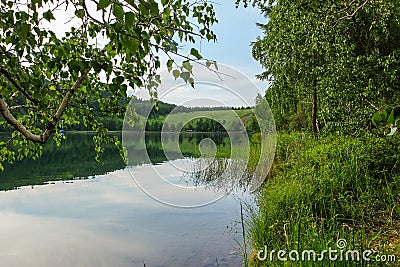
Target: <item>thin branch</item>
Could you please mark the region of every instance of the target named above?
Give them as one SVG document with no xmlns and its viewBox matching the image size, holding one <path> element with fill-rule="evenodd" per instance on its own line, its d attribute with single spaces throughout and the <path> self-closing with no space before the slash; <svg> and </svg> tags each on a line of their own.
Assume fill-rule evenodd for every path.
<svg viewBox="0 0 400 267">
<path fill-rule="evenodd" d="M 67 92 L 62 101 L 52 120 L 48 123 L 45 130 L 42 134 L 38 135 L 31 132 L 13 116 L 7 104 L 4 100 L 2 95 L 0 93 L 0 112 L 7 122 L 11 125 L 27 139 L 35 142 L 42 143 L 46 143 L 63 113 L 66 108 L 69 101 L 83 81 L 87 76 L 90 70 L 91 69 L 87 69 L 78 79 L 74 84 L 71 89 Z"/>
<path fill-rule="evenodd" d="M 20 105 L 15 105 L 17 106 L 13 106 L 9 107 L 9 110 L 23 109 L 31 109 L 36 110 L 37 108 L 36 106 Z"/>
<path fill-rule="evenodd" d="M 11 95 L 10 100 L 12 101 L 13 100 L 15 96 L 17 96 L 19 91 L 18 90 L 16 91 Z"/>
<path fill-rule="evenodd" d="M 0 66 L 0 73 L 4 75 L 7 79 L 8 80 L 22 93 L 33 103 L 38 105 L 39 101 L 31 96 L 14 78 L 7 70 Z"/>
<path fill-rule="evenodd" d="M 46 141 L 47 141 L 55 127 L 57 123 L 61 117 L 63 113 L 66 108 L 69 101 L 72 97 L 81 84 L 87 76 L 90 70 L 91 69 L 87 69 L 78 79 L 73 86 L 66 94 L 63 99 L 58 109 L 53 117 L 52 121 L 49 122 L 44 133 L 41 135 L 41 139 Z"/>
<path fill-rule="evenodd" d="M 372 103 L 372 102 L 367 99 L 366 100 L 365 98 L 366 102 L 368 102 L 373 109 L 377 111 L 381 110 Z"/>
<path fill-rule="evenodd" d="M 352 0 L 346 7 L 339 11 L 340 12 L 344 12 L 350 8 L 354 3 L 356 0 Z"/>
<path fill-rule="evenodd" d="M 85 13 L 86 11 L 87 16 L 95 22 L 100 25 L 104 25 L 105 24 L 101 22 L 93 17 L 92 16 L 89 12 L 86 5 L 86 1 L 84 0 L 83 0 L 82 4 L 82 8 L 83 6 Z"/>
<path fill-rule="evenodd" d="M 370 0 L 366 0 L 364 3 L 357 8 L 355 10 L 352 14 L 347 14 L 347 15 L 342 17 L 338 19 L 333 23 L 333 27 L 337 26 L 338 25 L 340 21 L 347 19 L 352 19 L 358 11 L 362 9 L 369 1 Z M 353 0 L 352 4 L 354 2 Z"/>
</svg>

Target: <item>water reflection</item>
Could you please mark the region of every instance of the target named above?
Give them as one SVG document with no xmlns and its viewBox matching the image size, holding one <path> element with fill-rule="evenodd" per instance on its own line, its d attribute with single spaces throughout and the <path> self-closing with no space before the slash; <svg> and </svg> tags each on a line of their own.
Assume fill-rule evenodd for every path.
<svg viewBox="0 0 400 267">
<path fill-rule="evenodd" d="M 175 168 L 190 163 L 192 168 L 202 168 L 197 158 L 202 153 L 209 153 L 198 148 L 205 136 L 196 135 L 178 136 L 179 145 L 183 155 L 176 153 L 176 158 L 165 162 L 166 158 L 157 135 L 146 135 L 146 148 L 151 156 L 151 164 L 144 164 L 144 159 L 139 156 L 142 148 L 131 145 L 130 150 L 138 156 L 125 168 L 117 150 L 108 146 L 101 161 L 96 163 L 91 134 L 70 134 L 61 148 L 49 143 L 42 158 L 35 161 L 26 160 L 7 167 L 6 171 L 0 175 L 0 189 L 10 191 L 0 192 L 0 254 L 2 266 L 60 266 L 144 266 L 189 266 L 215 266 L 217 261 L 220 266 L 240 266 L 242 262 L 241 252 L 236 242 L 241 237 L 234 237 L 225 231 L 235 232 L 233 221 L 238 221 L 239 203 L 233 197 L 223 197 L 220 201 L 198 209 L 178 209 L 165 206 L 146 196 L 140 188 L 132 182 L 131 172 L 144 179 L 150 177 L 155 170 L 168 176 L 168 183 L 182 184 L 184 176 Z M 207 182 L 213 182 L 210 169 L 208 174 L 193 176 L 189 186 L 197 186 L 199 194 L 191 195 L 193 201 L 202 202 L 206 198 L 214 198 L 215 191 L 203 186 Z M 221 166 L 211 172 L 217 173 L 230 164 L 223 159 L 224 151 L 230 151 L 230 144 L 225 135 L 219 135 L 214 138 Z M 148 185 L 156 191 L 162 192 L 175 201 L 185 201 L 189 195 L 172 193 L 162 184 L 151 184 L 151 180 L 147 179 Z M 42 184 L 49 181 L 55 181 L 48 185 L 35 186 L 33 190 L 25 185 Z M 86 179 L 70 181 L 79 177 L 93 177 L 93 179 Z M 177 141 L 171 137 L 170 142 Z"/>
<path fill-rule="evenodd" d="M 39 186 L 32 191 L 28 186 L 16 191 L 0 192 L 0 236 L 0 253 L 2 266 L 61 266 L 143 266 L 143 261 L 148 266 L 214 266 L 217 258 L 220 266 L 241 266 L 241 254 L 231 235 L 224 234 L 238 213 L 238 203 L 232 199 L 225 199 L 203 209 L 186 210 L 167 207 L 148 198 L 133 184 L 127 170 L 121 170 L 106 175 L 98 176 L 94 179 L 76 181 L 70 185 L 58 182 L 53 185 Z M 147 166 L 136 166 L 138 171 L 146 172 Z M 157 166 L 168 172 L 168 165 L 162 164 Z"/>
<path fill-rule="evenodd" d="M 52 141 L 44 146 L 44 152 L 42 156 L 35 160 L 27 158 L 12 165 L 4 164 L 5 171 L 0 173 L 0 190 L 11 190 L 22 186 L 43 184 L 49 181 L 68 180 L 83 178 L 93 177 L 97 175 L 124 168 L 125 164 L 119 155 L 118 151 L 115 147 L 110 145 L 106 146 L 100 162 L 95 161 L 96 153 L 94 149 L 93 134 L 87 133 L 68 133 L 68 137 L 63 142 L 61 147 L 56 146 Z"/>
<path fill-rule="evenodd" d="M 239 190 L 242 191 L 247 191 L 248 186 L 253 176 L 246 167 L 248 162 L 244 159 L 210 158 L 201 158 L 199 159 L 195 159 L 190 170 L 185 172 L 182 176 L 182 180 L 184 183 L 191 184 L 196 187 L 204 186 L 208 189 L 226 195 Z"/>
<path fill-rule="evenodd" d="M 93 138 L 93 133 L 68 133 L 67 139 L 63 141 L 62 146 L 58 147 L 52 142 L 44 146 L 44 153 L 39 159 L 35 160 L 27 158 L 12 165 L 5 164 L 6 171 L 0 173 L 0 190 L 10 190 L 29 185 L 39 185 L 51 181 L 70 180 L 82 178 L 88 178 L 125 168 L 125 164 L 121 158 L 117 149 L 112 145 L 107 145 L 99 163 L 95 159 L 96 153 L 94 149 Z M 151 133 L 145 135 L 146 150 L 150 157 L 150 162 L 145 158 L 143 149 L 134 144 L 130 145 L 131 153 L 135 155 L 130 162 L 130 166 L 137 166 L 145 163 L 156 164 L 162 163 L 168 160 L 162 149 L 159 133 Z M 171 153 L 171 160 L 187 157 L 195 157 L 199 155 L 198 145 L 205 135 L 198 134 L 194 135 L 189 134 L 179 136 L 179 143 L 182 150 L 183 156 L 179 153 Z M 220 135 L 213 139 L 222 147 L 229 147 L 229 143 L 224 136 Z M 172 134 L 167 144 L 176 142 Z"/>
<path fill-rule="evenodd" d="M 214 134 L 195 134 L 184 135 L 177 133 L 163 133 L 150 136 L 140 132 L 124 132 L 123 139 L 128 155 L 128 166 L 135 166 L 140 158 L 140 165 L 153 164 L 153 168 L 147 168 L 146 174 L 128 167 L 133 180 L 146 194 L 155 200 L 166 205 L 183 208 L 201 207 L 217 201 L 234 191 L 245 191 L 254 178 L 250 171 L 251 162 L 255 167 L 258 162 L 257 156 L 251 156 L 250 150 L 254 154 L 259 154 L 259 147 L 247 145 L 249 141 L 247 136 L 242 133 Z M 172 177 L 180 177 L 180 180 L 172 180 L 169 174 L 165 173 L 154 166 L 154 154 L 167 158 L 167 162 L 175 171 Z"/>
</svg>

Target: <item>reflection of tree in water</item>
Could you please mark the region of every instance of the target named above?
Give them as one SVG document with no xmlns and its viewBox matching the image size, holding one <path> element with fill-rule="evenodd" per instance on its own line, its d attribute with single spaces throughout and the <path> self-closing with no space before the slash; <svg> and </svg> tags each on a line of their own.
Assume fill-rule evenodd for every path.
<svg viewBox="0 0 400 267">
<path fill-rule="evenodd" d="M 268 173 L 274 156 L 274 149 L 273 136 L 265 135 L 264 137 L 249 144 L 248 150 L 242 146 L 232 146 L 230 153 L 226 150 L 221 150 L 226 153 L 220 153 L 215 156 L 211 154 L 203 153 L 201 158 L 193 159 L 188 171 L 186 171 L 182 177 L 182 182 L 195 186 L 204 186 L 219 193 L 227 194 L 235 190 L 250 191 L 254 191 L 262 184 Z M 221 149 L 221 145 L 216 148 Z"/>
<path fill-rule="evenodd" d="M 91 177 L 124 168 L 125 166 L 117 148 L 113 145 L 106 145 L 100 161 L 95 161 L 96 153 L 93 141 L 93 134 L 84 132 L 80 133 L 68 133 L 67 138 L 59 148 L 53 141 L 44 146 L 44 152 L 42 156 L 35 160 L 30 158 L 26 158 L 11 165 L 5 164 L 5 171 L 0 173 L 0 190 L 11 190 L 22 186 L 43 184 L 49 181 L 68 180 Z"/>
<path fill-rule="evenodd" d="M 211 158 L 200 158 L 192 160 L 190 171 L 185 172 L 182 177 L 182 182 L 198 187 L 203 186 L 216 192 L 226 194 L 236 190 L 241 190 L 246 191 L 253 175 L 247 168 L 247 162 L 245 159 Z"/>
<path fill-rule="evenodd" d="M 219 157 L 230 157 L 230 145 L 229 138 L 225 135 L 221 134 L 185 133 L 178 134 L 174 133 L 161 133 L 152 132 L 143 134 L 137 133 L 125 133 L 125 138 L 124 143 L 128 153 L 128 166 L 134 166 L 144 164 L 157 164 L 171 160 L 187 157 L 192 157 L 196 158 L 201 156 L 199 145 L 204 138 L 208 138 L 212 139 L 218 148 Z"/>
<path fill-rule="evenodd" d="M 91 177 L 124 168 L 125 165 L 116 148 L 112 145 L 107 145 L 100 161 L 95 160 L 96 153 L 93 142 L 93 134 L 87 133 L 67 133 L 67 137 L 60 148 L 51 142 L 44 147 L 44 154 L 38 160 L 28 159 L 15 163 L 11 166 L 6 165 L 6 171 L 0 173 L 0 190 L 11 190 L 20 186 L 43 184 L 49 181 L 73 179 Z M 204 138 L 210 138 L 215 143 L 217 152 L 215 156 L 218 159 L 196 159 L 196 164 L 190 177 L 186 175 L 187 181 L 198 186 L 205 185 L 228 190 L 232 188 L 245 185 L 250 179 L 247 173 L 239 177 L 239 167 L 244 169 L 245 163 L 241 163 L 237 160 L 227 160 L 231 155 L 231 146 L 229 136 L 222 134 L 194 134 L 167 135 L 167 141 L 164 145 L 164 149 L 169 149 L 169 160 L 182 158 L 181 152 L 184 157 L 197 158 L 201 156 L 199 145 Z M 161 136 L 157 134 L 146 134 L 145 140 L 132 138 L 132 143 L 127 148 L 133 156 L 129 160 L 129 165 L 134 166 L 144 163 L 158 164 L 167 161 L 161 142 Z M 179 147 L 169 146 L 179 140 Z M 138 146 L 142 142 L 146 142 L 145 147 Z M 141 157 L 147 154 L 149 158 Z"/>
</svg>

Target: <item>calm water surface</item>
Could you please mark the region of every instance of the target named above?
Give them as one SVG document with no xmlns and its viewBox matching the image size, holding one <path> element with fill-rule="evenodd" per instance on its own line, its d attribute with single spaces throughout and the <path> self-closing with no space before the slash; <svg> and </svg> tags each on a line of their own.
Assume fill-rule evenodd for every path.
<svg viewBox="0 0 400 267">
<path fill-rule="evenodd" d="M 139 177 L 146 177 L 155 170 L 168 175 L 172 182 L 182 181 L 182 176 L 175 167 L 186 160 L 178 158 L 166 161 L 156 148 L 157 139 L 153 140 L 153 164 L 140 165 L 140 159 L 126 168 L 116 151 L 110 147 L 106 151 L 101 162 L 95 162 L 91 134 L 75 134 L 69 136 L 60 149 L 49 143 L 42 158 L 36 161 L 27 160 L 8 167 L 6 172 L 0 174 L 0 231 L 0 250 L 1 266 L 143 266 L 143 262 L 148 266 L 217 266 L 217 261 L 220 266 L 241 266 L 242 256 L 238 242 L 242 245 L 240 220 L 240 203 L 231 195 L 223 198 L 215 203 L 194 209 L 175 208 L 159 203 L 144 193 L 133 180 L 131 173 Z M 200 188 L 198 194 L 190 197 L 199 200 L 213 198 L 216 194 L 211 188 Z M 196 146 L 201 138 L 191 136 L 180 140 L 183 150 L 189 150 L 190 145 Z M 171 201 L 185 201 L 185 195 L 169 195 Z M 159 190 L 168 193 L 168 187 L 158 183 Z M 220 137 L 218 145 L 226 145 Z"/>
</svg>

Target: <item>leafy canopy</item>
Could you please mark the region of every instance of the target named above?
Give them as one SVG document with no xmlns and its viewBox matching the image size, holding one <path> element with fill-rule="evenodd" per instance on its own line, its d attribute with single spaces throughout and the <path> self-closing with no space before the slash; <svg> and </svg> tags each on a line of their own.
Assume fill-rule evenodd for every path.
<svg viewBox="0 0 400 267">
<path fill-rule="evenodd" d="M 112 141 L 119 144 L 117 139 L 106 136 L 107 129 L 94 118 L 97 113 L 104 113 L 110 116 L 120 116 L 124 111 L 125 106 L 121 104 L 129 88 L 146 87 L 154 94 L 153 88 L 160 82 L 156 72 L 161 65 L 160 54 L 165 53 L 168 58 L 167 67 L 174 75 L 192 83 L 190 61 L 203 58 L 196 49 L 192 48 L 189 55 L 180 54 L 179 41 L 192 43 L 200 39 L 215 41 L 216 37 L 211 28 L 212 24 L 217 22 L 212 4 L 206 1 L 170 0 L 155 1 L 151 0 L 47 0 L 13 1 L 1 0 L 0 5 L 0 114 L 0 128 L 11 132 L 0 137 L 0 168 L 1 162 L 30 157 L 40 156 L 42 144 L 52 136 L 59 142 L 61 138 L 57 130 L 65 125 L 81 123 L 98 134 L 94 137 L 97 153 L 102 151 L 101 143 Z M 58 23 L 60 19 L 72 23 L 62 24 L 65 29 L 62 33 L 51 31 L 51 23 Z M 178 65 L 176 56 L 184 59 L 182 68 Z M 95 109 L 89 104 L 94 98 L 98 102 Z"/>
</svg>

